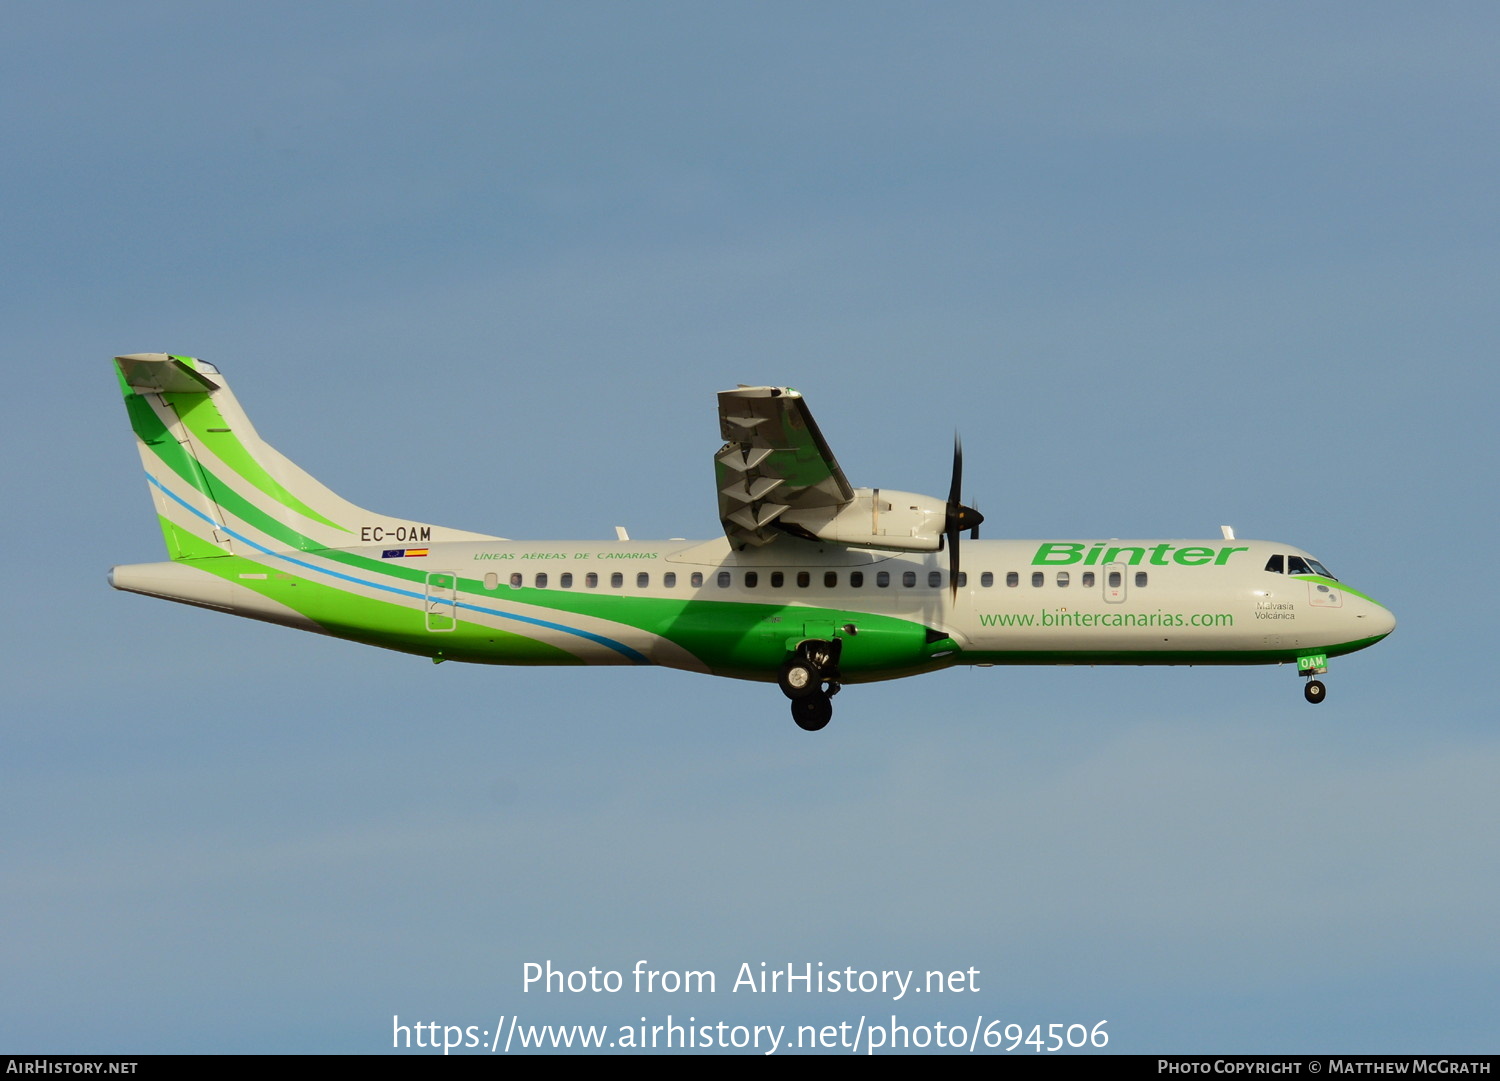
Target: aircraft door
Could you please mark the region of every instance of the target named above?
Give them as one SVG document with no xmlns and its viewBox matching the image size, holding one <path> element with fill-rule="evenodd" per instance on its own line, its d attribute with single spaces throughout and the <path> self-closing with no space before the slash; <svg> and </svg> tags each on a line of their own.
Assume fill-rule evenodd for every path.
<svg viewBox="0 0 1500 1081">
<path fill-rule="evenodd" d="M 424 602 L 426 629 L 431 632 L 449 632 L 455 630 L 457 625 L 456 608 L 457 576 L 450 572 L 429 572 L 426 576 L 426 590 Z"/>
<path fill-rule="evenodd" d="M 818 619 L 814 620 L 804 620 L 803 625 L 803 632 L 806 637 L 824 640 L 832 640 L 836 635 L 836 625 L 831 619 Z"/>
</svg>

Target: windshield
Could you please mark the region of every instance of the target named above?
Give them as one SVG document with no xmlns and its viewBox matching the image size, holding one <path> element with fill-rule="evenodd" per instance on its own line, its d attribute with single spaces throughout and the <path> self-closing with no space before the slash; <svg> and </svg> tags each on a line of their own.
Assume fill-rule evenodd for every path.
<svg viewBox="0 0 1500 1081">
<path fill-rule="evenodd" d="M 1297 555 L 1283 555 L 1278 553 L 1271 556 L 1268 561 L 1265 570 L 1275 573 L 1284 573 L 1292 575 L 1314 575 L 1324 577 L 1334 581 L 1338 580 L 1317 560 Z"/>
</svg>

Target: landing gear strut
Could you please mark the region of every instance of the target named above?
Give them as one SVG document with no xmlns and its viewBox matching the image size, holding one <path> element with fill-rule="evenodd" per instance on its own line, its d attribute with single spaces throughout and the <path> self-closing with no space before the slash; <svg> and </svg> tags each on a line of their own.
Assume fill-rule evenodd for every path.
<svg viewBox="0 0 1500 1081">
<path fill-rule="evenodd" d="M 796 724 L 805 731 L 819 731 L 827 725 L 832 716 L 831 697 L 840 691 L 838 663 L 842 643 L 837 639 L 831 641 L 805 641 L 783 665 L 778 675 L 778 685 L 791 703 L 791 713 Z"/>
</svg>

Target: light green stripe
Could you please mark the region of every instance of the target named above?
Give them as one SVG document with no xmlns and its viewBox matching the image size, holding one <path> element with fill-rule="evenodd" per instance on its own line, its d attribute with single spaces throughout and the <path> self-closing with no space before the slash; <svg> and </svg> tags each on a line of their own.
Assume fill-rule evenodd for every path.
<svg viewBox="0 0 1500 1081">
<path fill-rule="evenodd" d="M 1323 584 L 1335 589 L 1341 590 L 1363 599 L 1384 608 L 1385 606 L 1372 597 L 1341 582 L 1333 579 L 1315 575 L 1291 575 L 1294 579 L 1317 584 Z"/>
<path fill-rule="evenodd" d="M 189 432 L 239 476 L 264 495 L 285 507 L 322 524 L 346 533 L 353 531 L 323 516 L 301 500 L 267 472 L 261 463 L 232 430 L 217 431 L 213 429 L 228 429 L 229 425 L 208 394 L 167 393 L 163 396 L 175 409 L 180 419 Z"/>
</svg>

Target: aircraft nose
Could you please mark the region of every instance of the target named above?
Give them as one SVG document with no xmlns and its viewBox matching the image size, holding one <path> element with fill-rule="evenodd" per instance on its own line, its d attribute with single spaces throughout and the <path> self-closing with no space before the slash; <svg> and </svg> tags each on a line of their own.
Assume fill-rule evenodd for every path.
<svg viewBox="0 0 1500 1081">
<path fill-rule="evenodd" d="M 1388 609 L 1377 603 L 1372 603 L 1366 619 L 1371 635 L 1384 637 L 1394 630 L 1396 623 L 1395 615 Z"/>
</svg>

